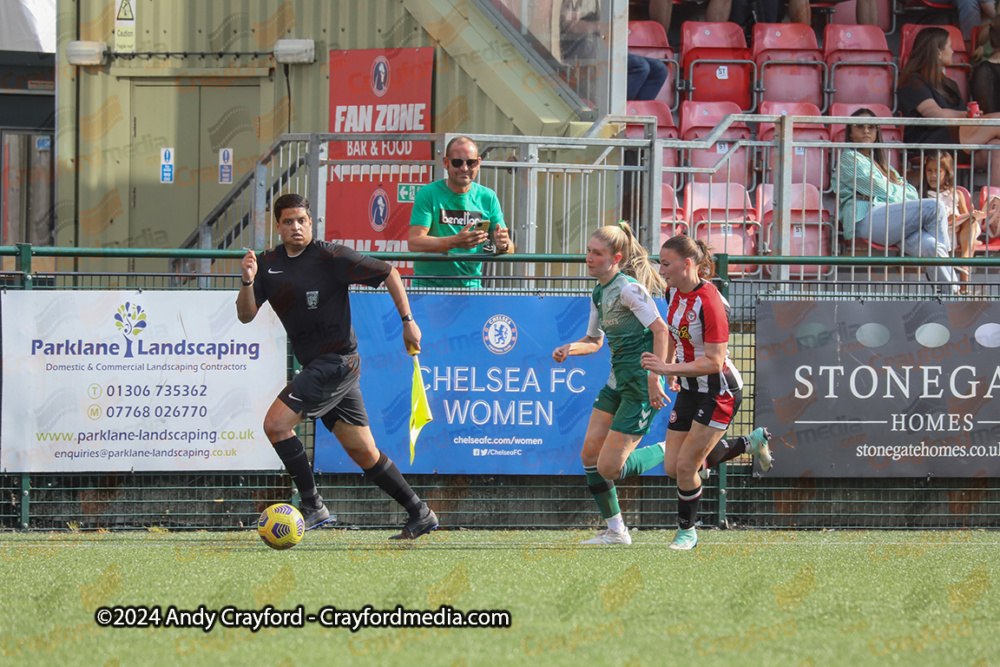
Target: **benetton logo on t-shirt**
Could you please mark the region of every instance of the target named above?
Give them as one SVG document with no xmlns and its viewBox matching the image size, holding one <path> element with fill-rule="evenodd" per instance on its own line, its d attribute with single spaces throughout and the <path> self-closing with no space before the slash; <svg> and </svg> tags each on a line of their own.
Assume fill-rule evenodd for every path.
<svg viewBox="0 0 1000 667">
<path fill-rule="evenodd" d="M 478 211 L 448 210 L 442 209 L 440 213 L 441 217 L 441 223 L 462 226 L 478 223 L 483 220 L 483 213 Z"/>
</svg>

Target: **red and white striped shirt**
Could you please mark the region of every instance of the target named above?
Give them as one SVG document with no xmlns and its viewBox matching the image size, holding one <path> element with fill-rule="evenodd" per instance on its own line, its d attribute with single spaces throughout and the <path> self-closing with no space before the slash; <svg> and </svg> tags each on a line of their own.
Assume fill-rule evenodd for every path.
<svg viewBox="0 0 1000 667">
<path fill-rule="evenodd" d="M 705 343 L 727 343 L 729 338 L 728 303 L 713 284 L 704 280 L 695 289 L 685 294 L 675 288 L 669 289 L 667 314 L 665 319 L 675 347 L 677 363 L 689 363 L 705 355 Z M 729 358 L 728 349 L 724 367 L 720 373 L 696 377 L 679 377 L 681 388 L 704 393 L 721 394 L 741 389 L 743 385 L 739 372 Z"/>
</svg>

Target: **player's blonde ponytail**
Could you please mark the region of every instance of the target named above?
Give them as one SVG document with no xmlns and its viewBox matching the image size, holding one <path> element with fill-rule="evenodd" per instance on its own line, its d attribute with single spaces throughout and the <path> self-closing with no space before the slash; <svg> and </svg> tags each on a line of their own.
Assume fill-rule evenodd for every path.
<svg viewBox="0 0 1000 667">
<path fill-rule="evenodd" d="M 666 286 L 654 265 L 650 262 L 647 251 L 639 244 L 627 222 L 622 221 L 615 225 L 608 225 L 599 228 L 592 236 L 605 244 L 613 254 L 621 253 L 620 270 L 627 275 L 634 278 L 645 287 L 654 296 L 663 294 Z"/>
</svg>

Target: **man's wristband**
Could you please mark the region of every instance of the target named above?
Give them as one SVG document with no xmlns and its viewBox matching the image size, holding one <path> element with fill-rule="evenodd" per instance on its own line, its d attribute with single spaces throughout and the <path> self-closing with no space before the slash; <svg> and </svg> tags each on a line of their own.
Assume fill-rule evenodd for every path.
<svg viewBox="0 0 1000 667">
<path fill-rule="evenodd" d="M 406 315 L 401 317 L 401 321 L 404 322 L 410 322 L 414 321 L 412 314 L 408 314 Z"/>
<path fill-rule="evenodd" d="M 253 285 L 254 281 L 254 280 L 248 281 L 250 282 L 244 281 L 243 282 L 241 278 L 242 285 L 245 286 L 249 286 Z"/>
</svg>

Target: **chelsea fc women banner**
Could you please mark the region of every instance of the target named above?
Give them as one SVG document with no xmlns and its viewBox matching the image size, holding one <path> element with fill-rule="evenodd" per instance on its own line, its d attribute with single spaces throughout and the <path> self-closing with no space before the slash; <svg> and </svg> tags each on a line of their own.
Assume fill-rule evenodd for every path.
<svg viewBox="0 0 1000 667">
<path fill-rule="evenodd" d="M 471 294 L 410 296 L 411 309 L 422 332 L 420 366 L 433 418 L 419 433 L 413 464 L 409 465 L 409 426 L 413 363 L 404 348 L 401 320 L 388 294 L 352 293 L 352 317 L 362 360 L 361 388 L 376 444 L 406 472 L 453 474 L 583 474 L 580 453 L 593 402 L 611 374 L 607 344 L 594 355 L 571 357 L 560 365 L 552 360 L 553 349 L 586 336 L 590 297 L 487 296 Z M 315 467 L 318 472 L 357 472 L 357 468 L 326 428 L 317 420 Z M 664 440 L 669 409 L 651 416 L 651 429 L 640 447 Z M 664 474 L 661 467 L 649 474 Z"/>
<path fill-rule="evenodd" d="M 286 335 L 272 310 L 265 303 L 252 323 L 244 325 L 237 321 L 234 292 L 35 291 L 5 291 L 0 299 L 3 353 L 2 424 L 0 431 L 0 468 L 5 472 L 27 472 L 281 470 L 282 466 L 260 427 L 267 408 L 284 385 L 286 374 Z"/>
</svg>

